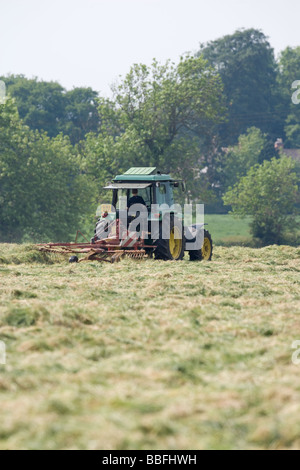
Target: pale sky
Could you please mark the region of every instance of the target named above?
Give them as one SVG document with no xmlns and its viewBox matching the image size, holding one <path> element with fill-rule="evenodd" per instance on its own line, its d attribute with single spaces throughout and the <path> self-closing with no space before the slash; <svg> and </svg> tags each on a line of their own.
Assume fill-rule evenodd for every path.
<svg viewBox="0 0 300 470">
<path fill-rule="evenodd" d="M 181 54 L 188 51 L 196 52 L 200 43 L 216 39 L 226 34 L 232 34 L 236 29 L 253 27 L 262 30 L 267 35 L 277 54 L 286 47 L 300 45 L 300 0 L 0 0 L 0 75 L 15 74 L 23 74 L 30 78 L 35 76 L 45 80 L 55 80 L 67 89 L 71 89 L 75 86 L 90 86 L 104 95 L 110 95 L 110 86 L 120 75 L 124 76 L 129 70 L 132 64 L 141 62 L 150 65 L 154 57 L 163 62 L 170 58 L 176 62 Z"/>
</svg>

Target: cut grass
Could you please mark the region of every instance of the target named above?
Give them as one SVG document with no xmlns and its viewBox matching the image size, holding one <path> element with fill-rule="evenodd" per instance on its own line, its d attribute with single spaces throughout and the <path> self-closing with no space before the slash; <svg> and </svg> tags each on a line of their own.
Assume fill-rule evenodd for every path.
<svg viewBox="0 0 300 470">
<path fill-rule="evenodd" d="M 37 249 L 35 245 L 24 245 L 0 244 L 0 267 L 2 270 L 1 265 L 10 264 L 38 263 L 39 264 L 54 264 L 60 261 L 63 261 L 67 259 L 67 256 L 42 252 Z"/>
<path fill-rule="evenodd" d="M 0 367 L 0 449 L 252 449 L 300 449 L 300 388 L 299 367 L 291 363 L 293 341 L 300 340 L 300 249 L 284 246 L 259 249 L 217 247 L 212 263 L 138 261 L 126 260 L 116 265 L 94 263 L 73 265 L 47 257 L 44 261 L 29 256 L 33 248 L 2 245 L 0 251 L 6 262 L 0 266 L 0 339 L 7 344 L 7 365 Z"/>
</svg>

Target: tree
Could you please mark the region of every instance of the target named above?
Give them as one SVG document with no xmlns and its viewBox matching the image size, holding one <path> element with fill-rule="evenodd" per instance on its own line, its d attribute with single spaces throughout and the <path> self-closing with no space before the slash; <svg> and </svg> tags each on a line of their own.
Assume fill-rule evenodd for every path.
<svg viewBox="0 0 300 470">
<path fill-rule="evenodd" d="M 8 93 L 15 99 L 21 119 L 33 130 L 45 131 L 51 137 L 55 137 L 61 132 L 69 136 L 72 144 L 77 143 L 84 138 L 87 133 L 92 132 L 97 132 L 99 126 L 98 103 L 98 93 L 90 88 L 75 88 L 70 91 L 66 91 L 58 82 L 51 82 L 39 81 L 37 78 L 33 79 L 28 79 L 22 75 L 3 77 L 2 78 L 6 84 Z"/>
<path fill-rule="evenodd" d="M 254 127 L 247 130 L 246 134 L 239 136 L 237 145 L 229 148 L 224 156 L 222 172 L 223 176 L 223 184 L 225 189 L 227 189 L 231 186 L 234 186 L 241 177 L 246 175 L 250 168 L 256 164 L 261 163 L 266 159 L 267 155 L 266 151 L 268 147 L 268 143 L 267 136 L 258 129 Z M 272 153 L 270 158 L 275 156 L 276 152 L 273 145 Z"/>
<path fill-rule="evenodd" d="M 288 47 L 283 51 L 281 53 L 279 59 L 279 65 L 278 84 L 282 99 L 281 111 L 283 116 L 285 113 L 285 127 L 286 141 L 285 143 L 287 147 L 296 148 L 300 148 L 300 104 L 296 104 L 300 95 L 298 82 L 298 90 L 291 87 L 295 82 L 300 81 L 300 47 L 293 48 Z M 292 101 L 293 93 L 297 99 Z M 297 82 L 296 84 L 293 86 L 297 86 Z"/>
<path fill-rule="evenodd" d="M 224 213 L 228 212 L 228 208 L 223 205 L 223 196 L 230 186 L 234 186 L 241 177 L 245 175 L 252 166 L 274 157 L 278 158 L 279 154 L 274 148 L 274 143 L 270 142 L 265 134 L 258 129 L 252 126 L 246 133 L 239 136 L 237 145 L 221 149 L 217 146 L 206 155 L 207 167 L 205 173 L 201 173 L 201 184 L 206 184 L 207 188 L 211 188 L 210 195 L 214 195 L 209 200 L 209 204 L 205 198 L 206 213 Z"/>
<path fill-rule="evenodd" d="M 81 166 L 82 170 L 89 180 L 94 183 L 95 191 L 95 197 L 96 199 L 99 195 L 104 196 L 105 194 L 102 189 L 105 184 L 113 179 L 118 172 L 122 171 L 116 152 L 117 148 L 112 137 L 110 136 L 101 136 L 91 133 L 87 135 L 85 140 L 80 142 L 78 147 L 81 157 Z M 96 204 L 96 200 L 93 202 Z M 111 201 L 107 201 L 108 204 Z"/>
<path fill-rule="evenodd" d="M 282 128 L 280 117 L 276 113 L 277 98 L 275 93 L 277 68 L 273 51 L 266 37 L 261 31 L 253 29 L 235 31 L 234 35 L 228 35 L 214 41 L 201 45 L 198 55 L 203 56 L 220 75 L 224 86 L 224 91 L 228 108 L 228 122 L 221 125 L 219 129 L 222 145 L 231 145 L 236 143 L 238 136 L 244 133 L 249 128 L 254 126 L 271 135 L 273 140 L 277 137 Z"/>
<path fill-rule="evenodd" d="M 98 93 L 90 88 L 74 88 L 73 90 L 66 92 L 65 96 L 66 102 L 65 113 L 63 121 L 61 125 L 61 131 L 65 134 L 69 136 L 72 144 L 77 143 L 85 138 L 86 134 L 93 132 L 97 132 L 99 129 L 98 98 Z"/>
<path fill-rule="evenodd" d="M 90 203 L 92 189 L 80 167 L 81 162 L 70 143 L 68 138 L 61 135 L 51 139 L 44 133 L 30 130 L 19 118 L 18 112 L 13 101 L 9 98 L 0 108 L 0 240 L 8 242 L 20 242 L 26 240 L 48 241 L 53 240 L 63 240 L 68 241 L 73 238 L 79 226 L 82 216 L 86 213 Z"/>
<path fill-rule="evenodd" d="M 93 170 L 90 164 L 90 171 L 99 176 L 104 168 L 98 163 L 107 158 L 121 169 L 126 169 L 130 166 L 154 166 L 190 181 L 196 179 L 199 194 L 201 188 L 199 180 L 201 168 L 205 167 L 204 146 L 212 141 L 214 126 L 223 119 L 224 109 L 222 102 L 222 85 L 218 74 L 208 66 L 205 60 L 188 56 L 181 59 L 178 65 L 167 62 L 164 66 L 155 61 L 150 68 L 145 65 L 134 65 L 123 81 L 114 88 L 114 100 L 101 100 L 99 110 L 101 126 L 98 138 L 98 158 Z M 87 157 L 91 160 L 93 156 Z"/>
<path fill-rule="evenodd" d="M 295 163 L 289 158 L 283 156 L 279 159 L 274 158 L 270 161 L 266 161 L 261 165 L 254 165 L 248 172 L 236 185 L 225 194 L 224 199 L 225 204 L 232 206 L 233 213 L 237 215 L 244 216 L 251 215 L 253 219 L 251 226 L 253 236 L 260 239 L 266 244 L 279 243 L 284 242 L 284 234 L 295 229 L 296 223 L 295 215 L 296 211 L 295 206 L 298 197 L 297 176 L 294 171 L 295 167 Z"/>
<path fill-rule="evenodd" d="M 61 126 L 64 119 L 66 101 L 63 87 L 55 82 L 46 82 L 35 79 L 28 79 L 21 75 L 17 76 L 11 76 L 3 78 L 7 86 L 7 90 L 10 95 L 15 98 L 16 104 L 21 118 L 32 130 L 46 131 L 50 137 L 55 137 L 61 130 Z"/>
</svg>

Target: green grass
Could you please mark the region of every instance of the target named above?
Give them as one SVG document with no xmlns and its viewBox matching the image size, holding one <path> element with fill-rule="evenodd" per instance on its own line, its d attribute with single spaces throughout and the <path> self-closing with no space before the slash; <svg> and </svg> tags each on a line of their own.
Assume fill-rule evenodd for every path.
<svg viewBox="0 0 300 470">
<path fill-rule="evenodd" d="M 252 244 L 252 238 L 250 232 L 250 228 L 251 216 L 244 219 L 237 218 L 232 215 L 228 214 L 206 214 L 205 217 L 205 221 L 208 225 L 207 229 L 212 233 L 214 243 L 221 245 L 230 245 L 228 246 L 237 245 L 245 245 L 247 246 Z"/>
<path fill-rule="evenodd" d="M 7 345 L 7 364 L 0 366 L 0 449 L 255 449 L 300 449 L 300 367 L 292 363 L 292 342 L 300 339 L 300 249 L 284 246 L 259 249 L 216 247 L 213 261 L 209 263 L 141 261 L 126 260 L 116 265 L 91 263 L 72 265 L 48 255 L 42 263 L 32 247 L 0 246 L 0 254 L 5 260 L 0 263 L 0 339 Z"/>
<path fill-rule="evenodd" d="M 262 246 L 258 240 L 253 240 L 250 230 L 251 217 L 237 218 L 230 214 L 206 214 L 204 222 L 208 224 L 207 229 L 211 232 L 214 243 L 220 246 L 235 246 L 258 247 Z M 298 230 L 294 235 L 286 234 L 287 244 L 296 245 L 300 243 L 300 219 L 298 216 Z"/>
<path fill-rule="evenodd" d="M 38 264 L 54 264 L 59 261 L 63 261 L 67 258 L 61 255 L 55 254 L 57 255 L 41 252 L 36 249 L 35 245 L 16 245 L 0 243 L 0 265 L 11 264 L 37 263 Z"/>
</svg>

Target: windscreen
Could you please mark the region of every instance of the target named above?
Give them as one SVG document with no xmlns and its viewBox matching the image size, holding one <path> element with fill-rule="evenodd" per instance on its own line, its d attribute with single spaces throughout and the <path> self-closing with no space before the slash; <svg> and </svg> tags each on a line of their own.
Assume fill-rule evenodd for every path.
<svg viewBox="0 0 300 470">
<path fill-rule="evenodd" d="M 116 205 L 116 209 L 121 210 L 126 210 L 130 199 L 133 195 L 132 190 L 124 189 L 118 189 L 116 192 L 116 197 L 115 201 Z M 138 196 L 140 196 L 144 201 L 149 211 L 150 211 L 151 207 L 153 190 L 152 189 L 152 185 L 148 187 L 143 189 L 139 189 L 138 192 Z"/>
</svg>

